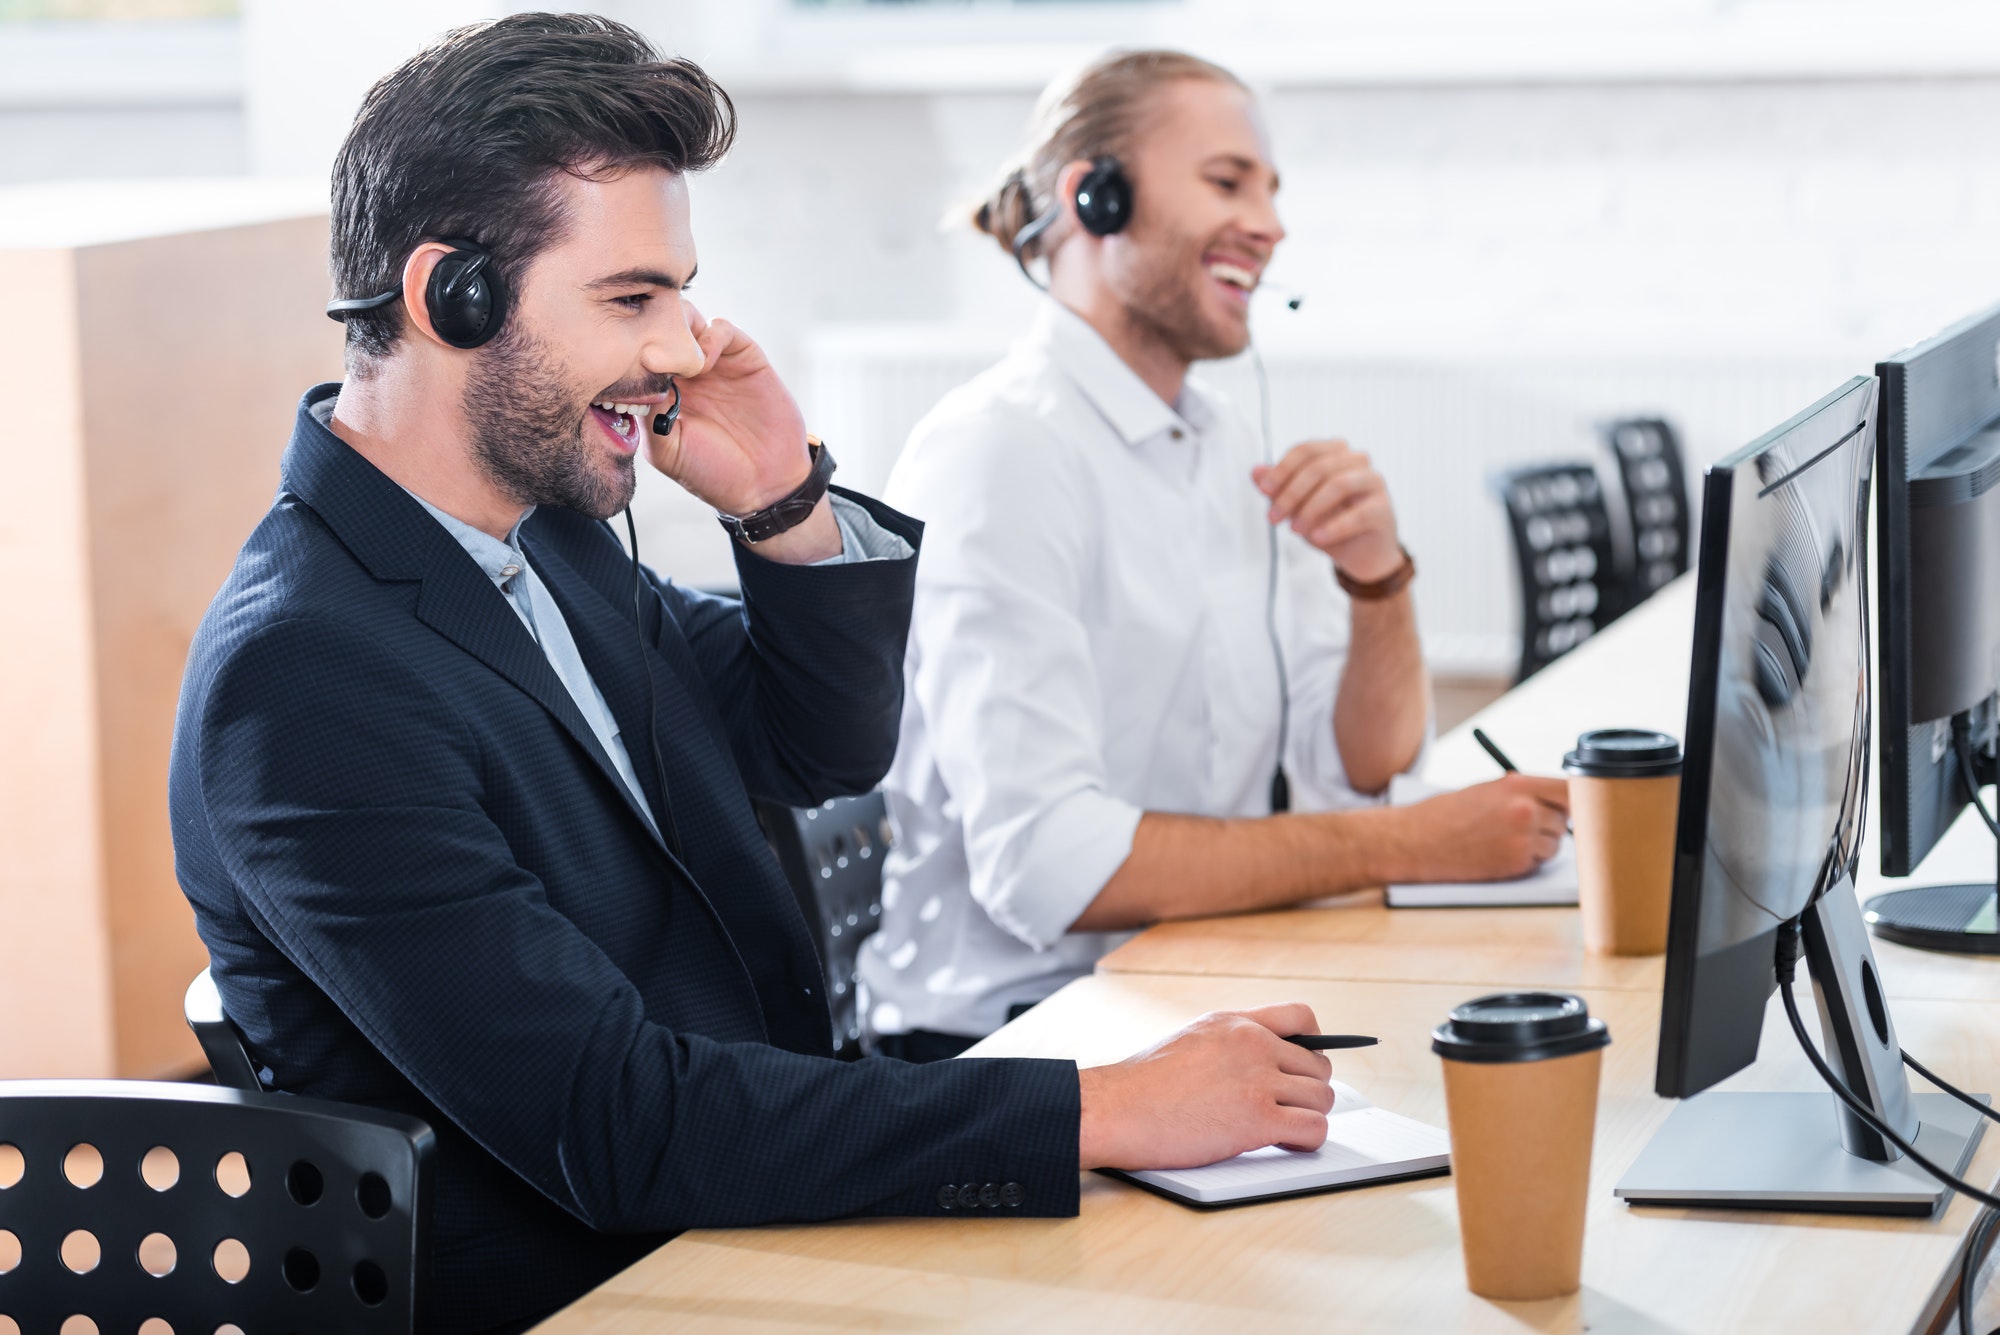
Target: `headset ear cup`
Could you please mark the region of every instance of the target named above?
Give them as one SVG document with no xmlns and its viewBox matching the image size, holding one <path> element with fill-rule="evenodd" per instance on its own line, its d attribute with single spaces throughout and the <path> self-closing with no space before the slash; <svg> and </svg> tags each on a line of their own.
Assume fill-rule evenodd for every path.
<svg viewBox="0 0 2000 1335">
<path fill-rule="evenodd" d="M 1116 157 L 1103 156 L 1094 160 L 1091 167 L 1078 183 L 1074 200 L 1078 219 L 1087 232 L 1100 237 L 1112 235 L 1124 229 L 1129 222 L 1133 205 L 1133 191 L 1130 179 Z"/>
<path fill-rule="evenodd" d="M 456 248 L 440 259 L 433 269 L 425 288 L 426 309 L 434 331 L 449 345 L 467 350 L 483 345 L 499 332 L 506 315 L 506 289 L 487 252 L 469 245 Z"/>
</svg>

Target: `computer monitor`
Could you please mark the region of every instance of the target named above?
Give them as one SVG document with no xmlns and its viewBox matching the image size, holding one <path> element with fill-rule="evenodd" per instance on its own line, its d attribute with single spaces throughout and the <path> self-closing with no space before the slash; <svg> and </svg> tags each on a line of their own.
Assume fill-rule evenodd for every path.
<svg viewBox="0 0 2000 1335">
<path fill-rule="evenodd" d="M 1748 1093 L 1710 1087 L 1753 1064 L 1776 980 L 1780 924 L 1800 918 L 1827 1057 L 1845 1081 L 1892 1127 L 1936 1161 L 1961 1172 L 1978 1138 L 1979 1116 L 1947 1095 L 1911 1095 L 1853 887 L 1866 807 L 1870 719 L 1867 529 L 1876 381 L 1859 376 L 1705 473 L 1685 749 L 1656 1078 L 1657 1093 L 1683 1100 L 1616 1189 L 1630 1204 L 1929 1214 L 1948 1193 L 1826 1093 Z"/>
<path fill-rule="evenodd" d="M 2000 307 L 1974 316 L 1877 366 L 1882 386 L 1877 458 L 1880 657 L 1882 873 L 1893 877 L 1910 876 L 1994 771 L 1995 690 L 2000 688 Z M 1995 878 L 1973 883 L 1912 887 L 1871 898 L 1863 909 L 1876 934 L 1905 945 L 1964 952 L 2000 953 Z"/>
</svg>

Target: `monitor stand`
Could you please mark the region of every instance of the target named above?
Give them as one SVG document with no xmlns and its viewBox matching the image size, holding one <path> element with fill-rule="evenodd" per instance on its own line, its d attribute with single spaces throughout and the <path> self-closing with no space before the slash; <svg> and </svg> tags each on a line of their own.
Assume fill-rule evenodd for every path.
<svg viewBox="0 0 2000 1335">
<path fill-rule="evenodd" d="M 1830 1092 L 1763 1093 L 1711 1090 L 1682 1101 L 1617 1185 L 1614 1193 L 1632 1205 L 1931 1216 L 1947 1201 L 1951 1192 L 1852 1115 Z M 1981 1138 L 1986 1118 L 1945 1093 L 1912 1095 L 1852 884 L 1844 876 L 1806 912 L 1804 939 L 1826 1058 L 1845 1084 L 1931 1161 L 1962 1176 Z"/>
<path fill-rule="evenodd" d="M 1994 882 L 1920 886 L 1891 891 L 1871 897 L 1864 906 L 1866 922 L 1878 937 L 1899 944 L 1928 950 L 2000 956 L 2000 886 L 2000 874 Z"/>
</svg>

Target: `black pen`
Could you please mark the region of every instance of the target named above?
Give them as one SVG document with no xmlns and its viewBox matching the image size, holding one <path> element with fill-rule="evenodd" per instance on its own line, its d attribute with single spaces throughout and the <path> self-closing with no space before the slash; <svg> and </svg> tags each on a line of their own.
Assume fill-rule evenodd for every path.
<svg viewBox="0 0 2000 1335">
<path fill-rule="evenodd" d="M 1297 1034 L 1284 1037 L 1286 1041 L 1310 1050 L 1350 1049 L 1376 1045 L 1379 1041 L 1376 1037 L 1350 1034 Z"/>
<path fill-rule="evenodd" d="M 1509 773 L 1519 773 L 1518 768 L 1500 748 L 1480 729 L 1476 727 L 1472 729 L 1472 736 L 1478 743 L 1501 768 Z"/>
</svg>

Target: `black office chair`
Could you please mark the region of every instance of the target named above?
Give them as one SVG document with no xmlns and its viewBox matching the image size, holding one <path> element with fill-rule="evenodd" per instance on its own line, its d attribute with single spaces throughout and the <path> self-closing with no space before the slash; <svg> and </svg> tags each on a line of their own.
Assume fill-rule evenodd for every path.
<svg viewBox="0 0 2000 1335">
<path fill-rule="evenodd" d="M 1582 462 L 1560 462 L 1515 469 L 1495 476 L 1490 483 L 1506 509 L 1515 551 L 1521 596 L 1521 651 L 1517 680 L 1525 680 L 1609 623 L 1617 609 L 1609 521 L 1602 488 L 1593 466 Z"/>
<path fill-rule="evenodd" d="M 834 799 L 818 807 L 797 810 L 759 802 L 758 817 L 813 929 L 824 972 L 827 997 L 833 1020 L 832 1054 L 847 1060 L 861 1056 L 856 964 L 860 946 L 880 925 L 883 856 L 892 841 L 884 797 L 878 792 L 858 797 Z"/>
<path fill-rule="evenodd" d="M 184 995 L 184 1017 L 207 1058 L 216 1084 L 222 1087 L 260 1093 L 262 1087 L 240 1031 L 224 1012 L 209 969 L 204 967 L 194 978 Z"/>
<path fill-rule="evenodd" d="M 411 1332 L 428 1265 L 432 1131 L 417 1119 L 342 1104 L 188 1084 L 53 1080 L 0 1082 L 0 1311 L 26 1335 L 52 1335 L 70 1316 L 88 1316 L 102 1333 L 211 1332 L 227 1321 L 245 1331 Z"/>
<path fill-rule="evenodd" d="M 1632 609 L 1690 568 L 1690 507 L 1680 443 L 1671 425 L 1660 418 L 1633 418 L 1611 421 L 1600 426 L 1601 441 L 1616 461 L 1625 498 L 1632 549 L 1628 566 L 1622 570 L 1616 615 Z"/>
</svg>

